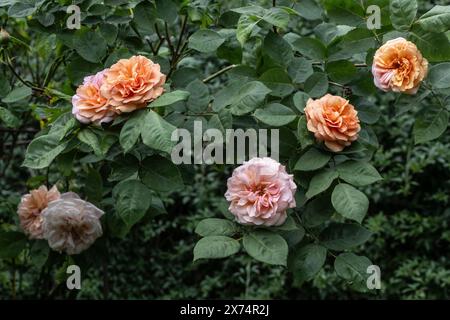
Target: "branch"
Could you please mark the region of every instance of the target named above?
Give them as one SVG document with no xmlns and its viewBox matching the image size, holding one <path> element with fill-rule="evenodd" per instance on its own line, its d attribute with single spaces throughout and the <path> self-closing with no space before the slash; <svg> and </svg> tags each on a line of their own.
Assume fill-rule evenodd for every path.
<svg viewBox="0 0 450 320">
<path fill-rule="evenodd" d="M 236 67 L 238 65 L 233 65 L 235 64 L 231 65 L 230 65 L 224 68 L 209 76 L 202 80 L 204 84 L 205 83 L 206 83 L 221 75 L 226 72 Z"/>
</svg>

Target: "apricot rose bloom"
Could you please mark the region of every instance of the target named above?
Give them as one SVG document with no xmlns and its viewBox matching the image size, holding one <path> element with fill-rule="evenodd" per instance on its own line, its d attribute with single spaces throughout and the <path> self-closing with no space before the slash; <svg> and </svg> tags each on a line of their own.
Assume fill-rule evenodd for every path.
<svg viewBox="0 0 450 320">
<path fill-rule="evenodd" d="M 228 189 L 225 194 L 226 199 L 230 202 L 229 210 L 236 218 L 239 223 L 247 225 L 254 225 L 275 226 L 283 224 L 287 218 L 286 209 L 296 207 L 294 195 L 297 187 L 293 180 L 293 176 L 287 173 L 284 166 L 270 158 L 266 157 L 264 158 L 254 158 L 246 162 L 234 170 L 232 175 L 227 182 Z"/>
<path fill-rule="evenodd" d="M 388 91 L 401 92 L 409 94 L 414 94 L 417 92 L 421 82 L 426 77 L 428 69 L 428 61 L 422 55 L 415 44 L 401 37 L 388 41 L 376 51 L 373 61 L 372 70 L 375 85 L 383 91 Z"/>
<path fill-rule="evenodd" d="M 43 226 L 42 224 L 44 238 L 48 240 L 49 246 L 53 249 L 60 252 L 64 252 L 70 255 L 77 254 L 85 250 L 93 244 L 97 238 L 102 235 L 102 229 L 100 219 L 104 212 L 92 204 L 79 198 L 78 195 L 72 192 L 68 192 L 61 195 L 60 199 L 49 203 L 48 207 L 43 212 Z"/>
<path fill-rule="evenodd" d="M 160 65 L 154 63 L 149 59 L 143 56 L 134 56 L 128 59 L 122 59 L 108 69 L 105 73 L 105 79 L 101 89 L 102 95 L 106 97 L 111 105 L 114 107 L 117 112 L 131 112 L 137 109 L 146 107 L 147 103 L 154 100 L 162 94 L 164 90 L 163 86 L 165 82 L 166 76 L 160 70 Z"/>
<path fill-rule="evenodd" d="M 41 186 L 37 189 L 31 190 L 29 194 L 22 196 L 17 213 L 18 213 L 21 226 L 25 233 L 28 234 L 31 239 L 42 239 L 43 237 L 42 223 L 43 223 L 42 211 L 47 208 L 48 204 L 53 201 L 60 199 L 60 194 L 55 185 L 49 191 L 46 186 Z"/>
<path fill-rule="evenodd" d="M 108 103 L 108 99 L 104 97 L 100 90 L 103 83 L 106 70 L 104 70 L 92 76 L 85 77 L 82 85 L 78 86 L 76 93 L 72 98 L 72 106 L 73 104 L 72 112 L 79 121 L 87 124 L 92 122 L 98 124 L 112 121 L 117 114 L 113 107 Z"/>
<path fill-rule="evenodd" d="M 345 147 L 349 145 L 358 138 L 358 133 L 360 129 L 359 119 L 354 106 L 349 103 L 349 101 L 339 96 L 335 96 L 328 94 L 317 100 L 309 99 L 304 110 L 307 121 L 307 127 L 310 132 L 314 133 L 315 138 L 319 141 L 323 141 L 330 150 L 336 152 L 342 151 Z"/>
</svg>

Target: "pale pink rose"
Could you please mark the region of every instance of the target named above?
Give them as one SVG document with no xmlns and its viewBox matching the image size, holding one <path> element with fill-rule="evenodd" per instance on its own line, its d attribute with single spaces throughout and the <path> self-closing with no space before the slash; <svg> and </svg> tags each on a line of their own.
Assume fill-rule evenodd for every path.
<svg viewBox="0 0 450 320">
<path fill-rule="evenodd" d="M 102 94 L 109 99 L 109 103 L 113 105 L 118 112 L 129 112 L 146 107 L 148 103 L 154 100 L 162 94 L 164 90 L 163 86 L 165 82 L 166 76 L 160 70 L 160 65 L 154 63 L 149 59 L 143 56 L 134 56 L 128 59 L 121 59 L 115 64 L 111 66 L 109 70 L 105 73 L 106 77 L 101 89 Z"/>
<path fill-rule="evenodd" d="M 384 91 L 389 91 L 400 92 L 408 94 L 414 94 L 417 92 L 421 82 L 426 77 L 428 69 L 428 61 L 422 55 L 415 44 L 401 37 L 388 41 L 376 51 L 373 61 L 372 70 L 375 85 Z"/>
<path fill-rule="evenodd" d="M 21 226 L 25 233 L 28 234 L 31 239 L 42 239 L 43 235 L 42 224 L 43 220 L 41 212 L 46 209 L 49 203 L 60 198 L 60 194 L 55 185 L 49 191 L 46 186 L 41 186 L 37 189 L 31 190 L 29 194 L 22 196 L 21 201 L 18 207 L 18 213 Z"/>
<path fill-rule="evenodd" d="M 78 86 L 76 93 L 72 98 L 72 106 L 73 104 L 72 112 L 79 121 L 87 124 L 92 122 L 98 124 L 112 121 L 118 114 L 113 107 L 108 103 L 108 99 L 103 96 L 100 90 L 104 80 L 106 69 L 92 76 L 85 77 L 82 85 Z"/>
<path fill-rule="evenodd" d="M 289 208 L 294 208 L 296 204 L 294 196 L 297 188 L 293 180 L 293 176 L 287 173 L 284 166 L 270 158 L 266 157 L 264 158 L 254 158 L 246 162 L 234 170 L 232 175 L 227 182 L 228 189 L 225 194 L 226 199 L 230 202 L 229 210 L 236 218 L 239 223 L 247 225 L 254 225 L 275 226 L 283 224 L 287 217 L 286 210 Z"/>
<path fill-rule="evenodd" d="M 53 249 L 60 252 L 64 252 L 70 255 L 77 254 L 89 248 L 102 233 L 100 217 L 105 213 L 92 204 L 79 198 L 78 195 L 72 192 L 61 194 L 61 199 L 49 203 L 48 207 L 42 212 L 43 218 L 43 234 L 49 245 Z"/>
<path fill-rule="evenodd" d="M 354 106 L 349 103 L 349 101 L 339 96 L 335 96 L 328 94 L 317 100 L 309 99 L 304 110 L 306 117 L 308 130 L 314 134 L 316 140 L 321 141 L 333 152 L 340 152 L 358 138 L 358 133 L 360 130 L 360 123 Z"/>
</svg>

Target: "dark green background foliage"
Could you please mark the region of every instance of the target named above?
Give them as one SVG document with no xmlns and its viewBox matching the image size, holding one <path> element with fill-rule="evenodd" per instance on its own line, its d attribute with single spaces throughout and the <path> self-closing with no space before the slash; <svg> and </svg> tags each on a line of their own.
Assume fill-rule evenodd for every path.
<svg viewBox="0 0 450 320">
<path fill-rule="evenodd" d="M 357 103 L 367 105 L 376 139 L 367 139 L 375 151 L 371 162 L 384 179 L 372 185 L 360 188 L 370 199 L 369 211 L 362 225 L 373 232 L 373 236 L 353 253 L 365 256 L 381 268 L 382 289 L 360 293 L 337 275 L 333 267 L 334 258 L 328 254 L 325 266 L 312 281 L 300 283 L 298 276 L 282 267 L 257 262 L 242 251 L 226 259 L 193 261 L 193 248 L 200 237 L 194 232 L 198 223 L 205 218 L 223 218 L 229 216 L 224 198 L 226 180 L 232 172 L 233 166 L 214 165 L 183 168 L 183 179 L 191 182 L 170 195 L 163 192 L 161 198 L 166 210 L 154 207 L 124 236 L 120 237 L 123 227 L 108 220 L 106 229 L 120 236 L 100 238 L 84 255 L 65 258 L 49 250 L 44 242 L 33 242 L 32 255 L 22 254 L 10 260 L 7 255 L 15 249 L 7 246 L 9 239 L 0 238 L 0 299 L 17 298 L 90 298 L 175 299 L 179 298 L 340 299 L 359 298 L 382 299 L 450 299 L 450 204 L 450 138 L 447 130 L 438 140 L 417 144 L 413 132 L 415 118 L 423 114 L 423 105 L 432 105 L 433 97 L 429 96 L 423 100 L 376 90 L 367 71 L 355 82 L 352 67 L 335 64 L 336 70 L 349 69 L 350 76 L 340 72 L 332 80 L 350 85 Z M 57 183 L 64 191 L 70 189 L 89 196 L 91 201 L 112 209 L 112 197 L 101 200 L 121 177 L 109 176 L 111 168 L 106 165 L 95 171 L 96 156 L 86 144 L 75 152 L 68 152 L 56 160 L 49 169 L 31 170 L 22 166 L 27 145 L 41 128 L 46 128 L 43 118 L 50 122 L 71 107 L 64 99 L 73 94 L 82 77 L 103 67 L 95 52 L 74 46 L 74 50 L 66 50 L 66 61 L 56 60 L 65 38 L 60 33 L 57 39 L 46 26 L 66 15 L 50 4 L 48 12 L 38 12 L 38 17 L 25 23 L 17 9 L 34 11 L 33 1 L 23 1 L 23 8 L 16 7 L 9 18 L 6 8 L 0 7 L 2 23 L 14 37 L 14 61 L 20 74 L 27 80 L 50 88 L 47 101 L 34 90 L 30 104 L 14 103 L 8 114 L 0 112 L 0 231 L 13 230 L 18 223 L 16 211 L 21 195 L 44 183 Z M 264 71 L 273 61 L 253 60 L 258 54 L 249 53 L 253 43 L 248 43 L 243 57 L 237 41 L 221 47 L 216 57 L 201 52 L 210 50 L 192 38 L 187 53 L 171 76 L 177 88 L 185 88 L 193 94 L 204 90 L 200 81 L 230 63 L 246 62 Z M 153 17 L 141 16 L 141 10 L 130 25 L 137 28 L 141 34 L 136 34 L 130 26 L 116 31 L 124 48 L 104 47 L 105 66 L 130 53 L 150 51 L 143 35 L 154 37 L 154 30 L 144 22 Z M 225 1 L 190 1 L 190 18 L 197 17 L 196 23 L 201 26 L 217 23 L 229 24 L 236 16 L 223 16 L 224 21 L 213 21 L 222 8 Z M 296 10 L 309 13 L 291 27 L 300 36 L 311 36 L 323 17 L 323 10 L 312 0 L 298 2 Z M 65 289 L 66 266 L 75 262 L 82 267 L 82 291 L 69 293 Z M 213 79 L 208 85 L 211 95 L 216 94 L 229 79 L 244 79 L 249 71 L 242 68 Z M 117 6 L 109 21 L 114 23 L 127 22 L 129 11 L 126 6 L 137 1 L 105 0 L 105 4 Z M 17 83 L 5 65 L 0 65 L 0 96 L 4 107 L 5 97 Z M 94 25 L 103 18 L 102 5 L 89 8 L 90 14 L 83 23 Z M 419 16 L 436 4 L 444 5 L 446 1 L 419 1 Z M 176 20 L 176 13 L 167 8 L 161 12 L 165 20 Z M 248 1 L 226 1 L 228 8 L 243 7 Z M 299 43 L 300 51 L 306 57 L 319 54 L 320 48 L 311 53 Z M 303 83 L 302 74 L 290 69 L 290 76 Z M 169 61 L 161 57 L 161 65 L 164 72 L 169 72 Z M 152 153 L 142 144 L 137 152 L 144 155 Z M 71 1 L 40 1 L 65 6 Z M 275 48 L 265 48 L 274 57 L 281 53 Z M 30 43 L 34 55 L 28 54 L 23 42 Z M 310 95 L 321 96 L 321 88 L 309 91 Z M 74 1 L 87 9 L 91 1 Z M 258 1 L 262 6 L 270 7 L 273 1 Z M 333 65 L 328 65 L 326 72 L 333 78 Z M 341 90 L 330 86 L 329 91 L 341 95 Z M 196 112 L 197 104 L 191 103 L 189 111 Z M 103 36 L 107 41 L 112 30 L 106 30 Z M 302 61 L 297 59 L 294 68 L 301 68 Z M 339 21 L 340 15 L 330 15 L 334 22 Z M 124 158 L 122 162 L 132 163 L 136 159 Z M 277 1 L 289 6 L 292 1 Z M 173 1 L 179 5 L 188 1 Z M 382 13 L 382 20 L 389 19 Z M 322 1 L 327 6 L 331 1 Z M 51 81 L 45 78 L 50 73 Z M 311 84 L 305 83 L 304 90 Z"/>
</svg>

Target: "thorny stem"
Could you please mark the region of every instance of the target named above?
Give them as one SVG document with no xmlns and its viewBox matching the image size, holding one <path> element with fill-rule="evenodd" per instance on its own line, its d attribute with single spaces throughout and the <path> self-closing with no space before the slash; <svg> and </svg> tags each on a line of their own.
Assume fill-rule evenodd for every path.
<svg viewBox="0 0 450 320">
<path fill-rule="evenodd" d="M 246 273 L 245 290 L 245 299 L 248 299 L 249 297 L 249 289 L 251 281 L 251 267 L 252 261 L 250 258 L 246 266 Z"/>
<path fill-rule="evenodd" d="M 233 64 L 234 65 L 231 65 L 227 66 L 213 74 L 209 76 L 202 80 L 204 84 L 205 83 L 206 83 L 221 75 L 237 66 Z"/>
<path fill-rule="evenodd" d="M 12 262 L 11 279 L 11 295 L 13 300 L 17 299 L 16 298 L 16 268 L 15 259 L 13 259 Z"/>
<path fill-rule="evenodd" d="M 181 59 L 183 55 L 183 53 L 188 43 L 188 39 L 187 38 L 183 41 L 182 42 L 183 38 L 186 28 L 187 22 L 187 17 L 184 17 L 182 22 L 181 31 L 175 48 L 171 41 L 169 32 L 168 25 L 169 24 L 165 23 L 165 32 L 169 49 L 171 53 L 170 69 L 167 76 L 167 79 L 169 79 L 176 67 L 178 63 Z"/>
</svg>

